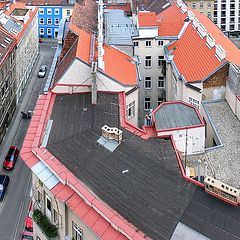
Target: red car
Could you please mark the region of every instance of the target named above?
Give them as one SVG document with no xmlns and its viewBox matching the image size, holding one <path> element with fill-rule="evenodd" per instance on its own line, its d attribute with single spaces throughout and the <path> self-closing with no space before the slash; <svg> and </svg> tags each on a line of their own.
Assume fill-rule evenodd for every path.
<svg viewBox="0 0 240 240">
<path fill-rule="evenodd" d="M 24 231 L 21 236 L 21 240 L 33 240 L 33 233 L 31 232 Z"/>
<path fill-rule="evenodd" d="M 16 146 L 11 146 L 7 154 L 3 163 L 3 167 L 8 170 L 12 170 L 14 167 L 16 163 L 18 155 L 19 155 L 19 151 Z"/>
<path fill-rule="evenodd" d="M 32 232 L 33 230 L 33 219 L 32 221 L 33 210 L 32 201 L 30 201 L 29 208 L 28 207 L 28 212 L 25 222 L 25 227 L 27 230 Z"/>
</svg>

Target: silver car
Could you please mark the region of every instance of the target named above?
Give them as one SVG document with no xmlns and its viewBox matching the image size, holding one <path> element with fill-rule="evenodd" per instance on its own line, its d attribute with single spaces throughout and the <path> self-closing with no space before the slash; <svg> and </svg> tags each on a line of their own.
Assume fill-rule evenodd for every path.
<svg viewBox="0 0 240 240">
<path fill-rule="evenodd" d="M 38 77 L 43 78 L 45 77 L 47 70 L 47 65 L 41 65 L 41 66 L 38 73 Z"/>
</svg>

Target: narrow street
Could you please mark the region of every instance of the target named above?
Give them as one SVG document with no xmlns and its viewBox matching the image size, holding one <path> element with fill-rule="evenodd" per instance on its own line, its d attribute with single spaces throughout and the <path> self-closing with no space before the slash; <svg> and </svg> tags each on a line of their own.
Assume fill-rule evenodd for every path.
<svg viewBox="0 0 240 240">
<path fill-rule="evenodd" d="M 13 171 L 7 171 L 2 168 L 2 164 L 6 154 L 10 146 L 15 144 L 20 150 L 30 121 L 29 119 L 23 119 L 20 112 L 23 111 L 34 110 L 35 104 L 40 93 L 42 93 L 49 71 L 56 49 L 57 43 L 48 41 L 46 42 L 40 43 L 40 52 L 31 74 L 27 85 L 24 90 L 22 98 L 18 104 L 13 118 L 5 136 L 0 146 L 0 163 L 1 173 L 10 176 L 10 183 L 5 197 L 0 206 L 0 240 L 11 240 L 20 239 L 20 235 L 24 228 L 24 223 L 30 198 L 31 184 L 31 178 L 30 171 L 19 157 L 16 165 Z M 47 75 L 43 78 L 37 78 L 38 71 L 41 65 L 48 65 L 48 70 Z"/>
</svg>

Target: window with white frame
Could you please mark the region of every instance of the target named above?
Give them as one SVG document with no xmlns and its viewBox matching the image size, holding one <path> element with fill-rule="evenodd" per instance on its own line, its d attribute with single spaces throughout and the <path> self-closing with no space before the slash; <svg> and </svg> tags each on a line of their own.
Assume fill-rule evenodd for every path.
<svg viewBox="0 0 240 240">
<path fill-rule="evenodd" d="M 151 107 L 151 98 L 147 97 L 149 98 L 144 98 L 144 110 L 146 110 L 146 111 L 150 109 Z"/>
<path fill-rule="evenodd" d="M 145 41 L 145 46 L 147 47 L 151 47 L 152 43 L 150 40 L 146 40 L 148 41 Z"/>
<path fill-rule="evenodd" d="M 55 15 L 59 15 L 60 11 L 59 12 L 59 8 L 55 8 L 54 11 Z"/>
<path fill-rule="evenodd" d="M 72 236 L 74 240 L 83 240 L 83 230 L 78 227 L 80 226 L 77 226 L 73 221 L 73 231 Z"/>
<path fill-rule="evenodd" d="M 53 220 L 56 225 L 58 222 L 58 214 L 56 210 L 54 208 L 53 213 Z"/>
<path fill-rule="evenodd" d="M 52 9 L 51 8 L 47 8 L 47 14 L 50 15 L 52 14 Z"/>
<path fill-rule="evenodd" d="M 51 219 L 51 215 L 52 217 L 51 213 L 52 215 L 52 206 L 50 197 L 48 197 L 47 193 L 45 196 L 45 209 L 46 215 L 49 219 L 50 221 Z"/>
<path fill-rule="evenodd" d="M 158 100 L 157 105 L 160 105 L 164 100 L 164 98 L 162 97 L 158 97 Z"/>
<path fill-rule="evenodd" d="M 44 18 L 39 18 L 39 24 L 42 25 L 44 24 Z"/>
<path fill-rule="evenodd" d="M 199 108 L 199 101 L 193 98 L 189 97 L 189 103 L 194 106 L 198 108 Z"/>
<path fill-rule="evenodd" d="M 207 17 L 211 19 L 212 15 L 210 11 L 207 13 Z"/>
<path fill-rule="evenodd" d="M 42 8 L 39 9 L 39 14 L 42 15 L 44 14 L 44 9 Z"/>
<path fill-rule="evenodd" d="M 49 28 L 47 30 L 47 35 L 52 35 L 52 30 L 53 29 Z"/>
<path fill-rule="evenodd" d="M 51 18 L 47 18 L 47 24 L 50 25 L 52 24 L 52 19 Z"/>
<path fill-rule="evenodd" d="M 145 89 L 151 89 L 152 85 L 152 80 L 150 76 L 146 76 L 145 78 L 144 85 Z"/>
<path fill-rule="evenodd" d="M 150 56 L 145 56 L 145 67 L 151 67 L 152 65 L 152 57 Z"/>
<path fill-rule="evenodd" d="M 133 43 L 134 47 L 139 47 L 139 42 L 138 41 L 134 41 Z"/>
<path fill-rule="evenodd" d="M 59 25 L 59 18 L 55 18 L 55 25 Z"/>
<path fill-rule="evenodd" d="M 203 9 L 203 2 L 200 2 L 200 9 Z"/>
<path fill-rule="evenodd" d="M 71 12 L 68 8 L 66 11 L 67 16 L 68 16 L 72 13 Z"/>
<path fill-rule="evenodd" d="M 158 79 L 158 88 L 164 88 L 165 86 L 165 80 L 164 76 L 159 76 Z"/>
<path fill-rule="evenodd" d="M 211 8 L 212 6 L 212 4 L 210 0 L 208 3 L 208 8 Z"/>
<path fill-rule="evenodd" d="M 44 30 L 45 29 L 41 28 L 39 30 L 40 35 L 44 35 Z"/>
<path fill-rule="evenodd" d="M 164 57 L 165 56 L 158 56 L 158 67 L 163 67 L 164 65 L 164 60 L 165 62 Z"/>
<path fill-rule="evenodd" d="M 163 46 L 164 43 L 163 40 L 158 40 L 158 46 Z"/>
<path fill-rule="evenodd" d="M 133 101 L 133 102 L 127 105 L 127 114 L 128 120 L 134 117 L 135 115 L 135 101 Z"/>
<path fill-rule="evenodd" d="M 192 8 L 196 9 L 194 8 L 196 8 L 196 3 L 194 1 L 192 4 Z"/>
</svg>

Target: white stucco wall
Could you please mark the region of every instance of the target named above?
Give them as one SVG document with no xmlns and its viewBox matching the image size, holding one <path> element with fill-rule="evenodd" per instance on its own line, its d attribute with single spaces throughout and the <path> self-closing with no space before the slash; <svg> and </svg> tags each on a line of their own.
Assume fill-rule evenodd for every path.
<svg viewBox="0 0 240 240">
<path fill-rule="evenodd" d="M 186 152 L 188 154 L 186 155 L 191 155 L 196 154 L 203 153 L 205 148 L 205 128 L 203 127 L 195 127 L 197 128 L 192 128 L 185 130 L 187 129 L 169 131 L 159 132 L 157 134 L 158 137 L 169 135 L 172 135 L 177 149 L 185 155 Z M 187 144 L 186 143 L 186 137 L 187 139 Z M 187 148 L 186 149 L 186 144 L 187 146 Z"/>
<path fill-rule="evenodd" d="M 157 36 L 158 36 L 158 26 L 154 27 L 144 28 L 139 28 L 139 38 L 153 38 Z"/>
</svg>

